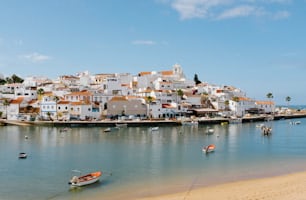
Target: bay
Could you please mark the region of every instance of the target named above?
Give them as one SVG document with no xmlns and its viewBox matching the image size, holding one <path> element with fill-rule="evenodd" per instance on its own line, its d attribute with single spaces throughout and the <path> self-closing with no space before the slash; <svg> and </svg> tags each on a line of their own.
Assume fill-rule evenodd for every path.
<svg viewBox="0 0 306 200">
<path fill-rule="evenodd" d="M 272 135 L 268 137 L 262 135 L 257 123 L 230 124 L 225 126 L 217 125 L 182 126 L 174 127 L 159 127 L 158 131 L 153 132 L 147 127 L 131 127 L 114 129 L 106 134 L 101 127 L 80 128 L 75 127 L 63 132 L 57 127 L 15 126 L 0 126 L 0 173 L 4 183 L 0 185 L 0 195 L 2 200 L 27 199 L 31 200 L 40 199 L 101 199 L 135 199 L 141 197 L 179 191 L 185 191 L 193 188 L 233 181 L 277 175 L 306 170 L 306 128 L 306 119 L 302 118 L 300 125 L 290 125 L 290 119 L 264 123 L 273 128 Z M 72 175 L 73 168 L 85 173 L 100 170 L 105 172 L 99 182 L 89 186 L 71 190 L 68 182 Z M 207 155 L 202 152 L 202 147 L 212 143 L 216 145 L 216 151 Z M 28 155 L 28 159 L 18 159 L 18 154 L 25 151 Z M 213 134 L 207 134 L 208 127 L 215 129 Z"/>
</svg>

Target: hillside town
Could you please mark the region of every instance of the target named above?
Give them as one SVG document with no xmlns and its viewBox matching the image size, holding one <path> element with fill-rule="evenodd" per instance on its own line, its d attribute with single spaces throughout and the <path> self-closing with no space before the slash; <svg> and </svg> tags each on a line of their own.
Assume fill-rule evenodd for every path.
<svg viewBox="0 0 306 200">
<path fill-rule="evenodd" d="M 233 118 L 239 118 L 249 115 L 258 115 L 275 113 L 275 104 L 271 99 L 263 100 L 256 100 L 248 97 L 244 91 L 232 86 L 210 84 L 205 82 L 201 82 L 195 73 L 194 80 L 187 79 L 184 74 L 182 67 L 177 63 L 168 70 L 156 72 L 157 71 L 144 71 L 134 75 L 128 73 L 100 74 L 91 75 L 89 72 L 84 72 L 73 75 L 61 75 L 56 80 L 52 80 L 42 77 L 27 77 L 20 83 L 7 83 L 0 85 L 0 118 L 10 120 L 33 121 L 70 121 L 74 120 L 87 121 L 115 120 L 172 119 L 193 118 L 212 118 L 216 117 Z"/>
</svg>

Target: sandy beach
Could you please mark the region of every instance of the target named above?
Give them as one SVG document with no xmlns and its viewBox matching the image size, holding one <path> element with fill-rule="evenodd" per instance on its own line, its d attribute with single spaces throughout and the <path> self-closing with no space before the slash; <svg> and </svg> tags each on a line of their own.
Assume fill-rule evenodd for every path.
<svg viewBox="0 0 306 200">
<path fill-rule="evenodd" d="M 187 191 L 182 192 L 178 193 L 158 196 L 146 197 L 138 200 L 201 200 L 205 199 L 224 200 L 302 200 L 306 199 L 306 171 L 303 172 L 279 176 L 266 178 L 248 180 L 235 182 L 200 188 L 191 188 Z"/>
</svg>

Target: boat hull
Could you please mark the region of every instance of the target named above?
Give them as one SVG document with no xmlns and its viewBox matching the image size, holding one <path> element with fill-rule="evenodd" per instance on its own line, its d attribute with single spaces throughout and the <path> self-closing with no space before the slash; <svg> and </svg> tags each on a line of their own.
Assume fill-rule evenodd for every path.
<svg viewBox="0 0 306 200">
<path fill-rule="evenodd" d="M 100 178 L 102 174 L 102 172 L 101 172 L 97 171 L 99 172 L 94 172 L 83 176 L 77 177 L 76 176 L 72 178 L 70 182 L 68 183 L 70 183 L 72 187 L 79 187 L 95 183 L 95 182 L 99 181 Z"/>
</svg>

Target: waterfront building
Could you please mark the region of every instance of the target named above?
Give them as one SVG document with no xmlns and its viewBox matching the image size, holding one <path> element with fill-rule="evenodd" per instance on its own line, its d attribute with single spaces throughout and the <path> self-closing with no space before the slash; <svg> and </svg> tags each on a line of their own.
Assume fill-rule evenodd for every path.
<svg viewBox="0 0 306 200">
<path fill-rule="evenodd" d="M 107 109 L 107 115 L 110 117 L 114 117 L 116 118 L 124 116 L 125 117 L 133 117 L 137 116 L 140 117 L 147 116 L 148 108 L 144 98 L 142 98 L 135 96 L 115 96 L 108 102 Z"/>
<path fill-rule="evenodd" d="M 268 114 L 276 112 L 275 111 L 275 105 L 273 101 L 255 101 L 256 108 L 261 109 L 265 112 L 264 113 Z"/>
</svg>

